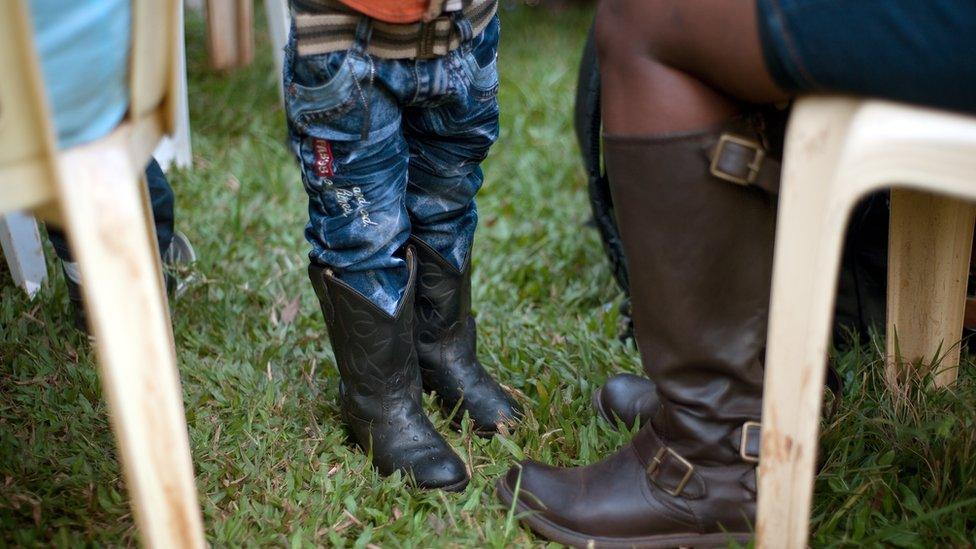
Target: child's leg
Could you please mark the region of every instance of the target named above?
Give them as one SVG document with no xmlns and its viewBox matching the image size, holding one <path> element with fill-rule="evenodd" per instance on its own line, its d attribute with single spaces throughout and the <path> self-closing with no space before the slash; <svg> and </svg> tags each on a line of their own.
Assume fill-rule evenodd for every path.
<svg viewBox="0 0 976 549">
<path fill-rule="evenodd" d="M 313 263 L 333 270 L 337 277 L 389 314 L 393 314 L 403 294 L 407 278 L 406 264 L 400 252 L 409 235 L 409 217 L 403 201 L 407 182 L 407 146 L 399 132 L 374 141 L 332 141 L 310 137 L 299 139 L 295 144 L 303 166 L 303 181 L 309 196 L 309 221 L 304 234 L 312 247 L 310 258 Z M 322 168 L 323 163 L 329 164 L 327 169 Z"/>
<path fill-rule="evenodd" d="M 348 50 L 308 56 L 298 56 L 291 43 L 286 53 L 285 80 L 285 100 L 292 145 L 301 165 L 303 182 L 309 197 L 309 220 L 304 235 L 311 246 L 310 259 L 312 264 L 331 270 L 335 276 L 388 314 L 393 314 L 402 296 L 407 278 L 406 263 L 399 252 L 409 236 L 409 218 L 404 203 L 407 180 L 408 149 L 400 131 L 400 108 L 391 90 L 380 83 L 371 83 L 369 74 L 375 74 L 376 65 L 365 53 L 365 43 Z"/>
<path fill-rule="evenodd" d="M 426 243 L 458 270 L 462 268 L 469 254 L 478 220 L 475 197 L 483 182 L 483 174 L 480 163 L 485 157 L 498 132 L 498 105 L 476 105 L 465 113 L 464 120 L 460 123 L 442 118 L 435 109 L 429 117 L 411 116 L 405 127 L 411 152 L 406 202 L 411 222 L 411 234 Z"/>
<path fill-rule="evenodd" d="M 499 114 L 497 97 L 498 77 L 495 59 L 499 35 L 498 23 L 496 19 L 473 41 L 471 50 L 461 56 L 462 69 L 467 76 L 466 88 L 462 95 L 447 103 L 434 108 L 414 107 L 404 111 L 404 131 L 410 150 L 409 183 L 407 191 L 407 207 L 410 213 L 413 236 L 425 242 L 456 268 L 461 270 L 468 255 L 477 223 L 477 212 L 474 199 L 484 180 L 480 164 L 497 138 L 499 130 Z"/>
<path fill-rule="evenodd" d="M 483 183 L 481 164 L 498 135 L 497 73 L 494 62 L 498 36 L 498 24 L 495 20 L 457 56 L 466 75 L 458 93 L 436 107 L 419 106 L 406 109 L 404 115 L 404 134 L 411 149 L 407 203 L 412 225 L 412 239 L 417 250 L 418 266 L 416 348 L 425 385 L 437 393 L 444 408 L 469 415 L 476 433 L 487 435 L 495 432 L 499 424 L 511 422 L 519 413 L 515 403 L 481 366 L 476 355 L 476 325 L 471 313 L 470 250 L 478 218 L 474 198 Z"/>
</svg>

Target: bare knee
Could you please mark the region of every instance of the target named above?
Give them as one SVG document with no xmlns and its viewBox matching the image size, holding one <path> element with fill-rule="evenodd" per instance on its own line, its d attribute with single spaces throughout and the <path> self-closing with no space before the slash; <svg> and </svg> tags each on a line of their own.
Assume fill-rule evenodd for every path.
<svg viewBox="0 0 976 549">
<path fill-rule="evenodd" d="M 627 57 L 635 55 L 638 50 L 634 46 L 634 37 L 625 18 L 621 16 L 627 0 L 603 0 L 599 3 L 595 23 L 595 39 L 600 65 L 606 67 L 626 61 Z"/>
<path fill-rule="evenodd" d="M 691 0 L 601 0 L 595 29 L 600 65 L 603 105 L 604 128 L 611 133 L 630 135 L 642 135 L 699 128 L 726 117 L 737 107 L 701 78 L 687 52 L 701 45 L 697 39 L 698 33 L 690 32 L 706 2 Z"/>
<path fill-rule="evenodd" d="M 673 3 L 680 0 L 601 0 L 596 17 L 595 37 L 601 64 L 630 64 L 634 62 L 664 61 L 666 57 L 666 50 L 674 32 L 673 28 L 678 22 L 668 20 L 674 17 Z"/>
</svg>

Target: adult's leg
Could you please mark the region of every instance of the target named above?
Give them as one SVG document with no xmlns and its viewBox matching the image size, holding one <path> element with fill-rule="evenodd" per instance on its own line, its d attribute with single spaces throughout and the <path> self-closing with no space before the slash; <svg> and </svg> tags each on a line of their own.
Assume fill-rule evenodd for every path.
<svg viewBox="0 0 976 549">
<path fill-rule="evenodd" d="M 762 392 L 762 368 L 776 204 L 770 195 L 777 188 L 779 168 L 764 149 L 765 135 L 748 102 L 768 99 L 742 84 L 739 97 L 714 88 L 719 79 L 731 88 L 745 82 L 730 64 L 750 68 L 748 56 L 711 48 L 684 52 L 685 40 L 703 40 L 713 30 L 722 42 L 749 29 L 740 12 L 742 3 L 694 0 L 604 0 L 598 20 L 606 108 L 604 154 L 628 266 L 636 338 L 647 376 L 656 384 L 660 403 L 654 416 L 620 452 L 586 468 L 558 469 L 531 462 L 511 471 L 498 488 L 507 504 L 516 499 L 516 486 L 535 497 L 518 497 L 520 509 L 536 511 L 525 519 L 532 528 L 562 543 L 582 545 L 592 539 L 609 546 L 721 546 L 750 539 L 755 510 L 755 467 Z M 770 100 L 785 96 L 766 80 Z M 756 36 L 754 57 L 761 63 Z M 713 24 L 692 23 L 696 17 Z"/>
<path fill-rule="evenodd" d="M 759 36 L 755 0 L 732 2 L 723 0 L 602 0 L 597 19 L 597 36 L 602 82 L 602 97 L 604 129 L 607 134 L 633 136 L 694 130 L 723 121 L 741 111 L 744 103 L 769 103 L 788 99 L 790 95 L 778 87 L 766 68 Z"/>
<path fill-rule="evenodd" d="M 740 108 L 739 103 L 772 103 L 790 98 L 788 91 L 823 91 L 889 99 L 976 113 L 976 66 L 968 53 L 976 49 L 976 3 L 953 0 L 894 0 L 867 2 L 856 0 L 745 0 L 737 2 L 718 0 L 604 0 L 598 14 L 598 34 L 604 90 L 605 129 L 613 135 L 641 135 L 693 129 L 720 121 Z"/>
<path fill-rule="evenodd" d="M 642 136 L 688 131 L 713 126 L 741 112 L 749 102 L 769 102 L 784 99 L 789 96 L 777 87 L 765 67 L 757 26 L 757 8 L 754 1 L 730 2 L 719 0 L 605 0 L 600 3 L 596 25 L 601 74 L 604 133 L 619 136 Z M 656 412 L 658 403 L 654 383 L 638 376 L 622 375 L 613 378 L 593 395 L 594 406 L 606 418 L 620 417 L 627 425 L 642 424 Z"/>
</svg>

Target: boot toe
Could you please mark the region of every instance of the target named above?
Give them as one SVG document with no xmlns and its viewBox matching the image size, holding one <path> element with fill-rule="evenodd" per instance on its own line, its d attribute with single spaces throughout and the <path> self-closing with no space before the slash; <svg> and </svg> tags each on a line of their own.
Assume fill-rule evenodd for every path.
<svg viewBox="0 0 976 549">
<path fill-rule="evenodd" d="M 566 477 L 572 475 L 573 470 L 554 467 L 535 461 L 524 461 L 511 468 L 499 482 L 498 496 L 509 506 L 517 497 L 519 506 L 545 515 L 548 519 L 560 522 L 561 511 L 560 504 L 574 500 L 574 492 L 578 491 L 579 485 Z"/>
<path fill-rule="evenodd" d="M 477 433 L 493 435 L 504 427 L 514 426 L 520 420 L 522 413 L 520 409 L 511 398 L 503 394 L 502 396 L 494 397 L 485 402 L 480 403 L 467 409 L 472 419 Z"/>
<path fill-rule="evenodd" d="M 409 469 L 418 487 L 424 489 L 442 489 L 448 491 L 462 491 L 468 483 L 469 477 L 464 463 L 457 455 L 452 452 L 448 455 L 439 454 L 425 457 L 410 465 Z"/>
<path fill-rule="evenodd" d="M 489 384 L 483 384 L 475 390 L 467 391 L 462 397 L 461 405 L 455 417 L 455 426 L 460 427 L 460 419 L 466 412 L 471 419 L 475 433 L 484 436 L 490 436 L 496 433 L 504 426 L 512 426 L 518 422 L 522 416 L 522 411 L 511 396 L 503 389 L 493 381 Z"/>
<path fill-rule="evenodd" d="M 655 384 L 651 380 L 641 376 L 626 373 L 613 376 L 600 388 L 594 393 L 593 404 L 600 416 L 616 427 L 618 420 L 623 422 L 627 427 L 631 427 L 636 423 L 642 424 L 652 417 L 658 406 L 658 402 Z"/>
<path fill-rule="evenodd" d="M 583 467 L 554 467 L 535 462 L 526 462 L 510 470 L 497 486 L 497 495 L 509 506 L 517 499 L 518 511 L 524 513 L 522 520 L 533 530 L 561 543 L 585 547 L 587 539 L 602 538 L 614 540 L 615 546 L 647 545 L 640 540 L 648 536 L 695 531 L 693 517 L 671 509 L 670 504 L 662 503 L 650 488 L 645 468 L 632 445 L 628 445 L 599 462 Z"/>
</svg>

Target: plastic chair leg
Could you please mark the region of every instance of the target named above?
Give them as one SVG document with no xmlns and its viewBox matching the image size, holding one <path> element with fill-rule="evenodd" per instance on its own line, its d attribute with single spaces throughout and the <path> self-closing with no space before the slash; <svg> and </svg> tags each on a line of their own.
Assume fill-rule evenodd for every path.
<svg viewBox="0 0 976 549">
<path fill-rule="evenodd" d="M 214 69 L 223 70 L 247 66 L 252 62 L 254 55 L 253 22 L 253 7 L 252 0 L 207 0 L 207 11 L 208 42 L 211 65 Z"/>
<path fill-rule="evenodd" d="M 970 202 L 913 190 L 894 189 L 891 194 L 891 218 L 889 242 L 887 367 L 886 376 L 889 386 L 896 391 L 903 390 L 905 379 L 911 377 L 906 369 L 911 364 L 931 365 L 935 386 L 946 386 L 957 378 L 974 225 L 976 210 Z"/>
<path fill-rule="evenodd" d="M 71 189 L 60 189 L 59 196 L 70 194 L 71 200 L 60 203 L 73 252 L 79 261 L 89 322 L 96 341 L 101 376 L 133 509 L 143 542 L 150 547 L 204 547 L 204 541 L 178 373 L 170 336 L 169 318 L 147 227 L 145 206 L 139 190 L 141 168 L 131 165 L 123 136 L 64 152 L 60 161 L 61 181 L 71 181 Z"/>
<path fill-rule="evenodd" d="M 40 289 L 47 277 L 47 272 L 42 243 L 40 237 L 36 220 L 27 213 L 19 212 L 9 212 L 0 216 L 0 246 L 5 257 L 14 282 L 26 292 L 30 298 L 34 297 Z"/>
<path fill-rule="evenodd" d="M 853 103 L 840 102 L 817 105 L 796 112 L 787 144 L 787 153 L 779 204 L 765 375 L 757 533 L 757 546 L 779 549 L 805 547 L 818 446 L 818 433 L 832 314 L 844 231 L 849 213 L 856 199 L 843 188 L 833 186 L 834 172 L 842 148 Z"/>
</svg>

